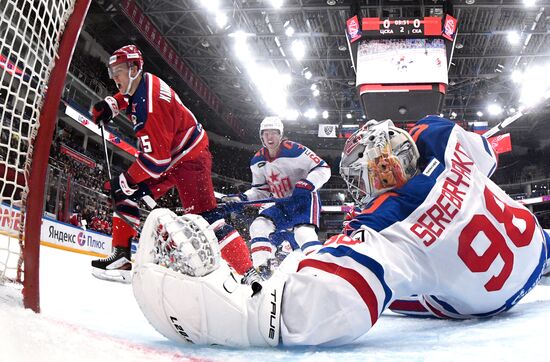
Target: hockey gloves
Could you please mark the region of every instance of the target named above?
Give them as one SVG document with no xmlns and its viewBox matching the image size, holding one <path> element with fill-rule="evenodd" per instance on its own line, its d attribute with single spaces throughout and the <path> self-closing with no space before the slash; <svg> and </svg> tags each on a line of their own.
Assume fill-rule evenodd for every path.
<svg viewBox="0 0 550 362">
<path fill-rule="evenodd" d="M 118 115 L 119 111 L 118 103 L 114 97 L 106 97 L 105 99 L 94 104 L 92 111 L 92 121 L 98 125 L 105 125 L 116 116 Z"/>
<path fill-rule="evenodd" d="M 221 202 L 228 204 L 244 201 L 247 201 L 248 198 L 247 197 L 244 193 L 239 193 L 241 194 L 231 194 L 224 196 L 221 198 Z"/>
<path fill-rule="evenodd" d="M 241 201 L 247 201 L 248 199 L 244 192 L 239 194 L 232 194 L 225 196 L 221 198 L 222 203 L 225 203 L 225 205 L 219 207 L 223 210 L 223 213 L 234 213 L 232 212 L 239 213 L 243 211 L 244 205 L 240 204 Z"/>
<path fill-rule="evenodd" d="M 129 180 L 126 174 L 123 173 L 111 179 L 111 180 L 105 183 L 104 187 L 106 190 L 110 190 L 115 204 L 125 200 L 129 200 L 137 202 L 145 196 L 148 195 L 153 195 L 145 183 L 141 183 L 135 184 Z"/>
<path fill-rule="evenodd" d="M 315 190 L 315 186 L 311 182 L 306 179 L 301 179 L 296 183 L 291 197 L 294 198 L 299 198 L 305 196 L 309 196 L 309 194 Z"/>
</svg>

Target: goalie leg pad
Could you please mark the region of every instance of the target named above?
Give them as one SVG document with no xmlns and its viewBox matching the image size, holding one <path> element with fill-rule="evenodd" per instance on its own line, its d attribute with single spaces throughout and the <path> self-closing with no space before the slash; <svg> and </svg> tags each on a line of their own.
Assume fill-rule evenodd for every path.
<svg viewBox="0 0 550 362">
<path fill-rule="evenodd" d="M 204 265 L 197 267 L 188 267 L 193 260 L 187 255 L 179 255 L 194 251 L 189 248 L 182 249 L 180 245 L 188 246 L 186 234 L 185 220 L 166 209 L 157 209 L 152 212 L 145 223 L 137 252 L 132 284 L 135 298 L 142 311 L 153 327 L 169 339 L 185 343 L 206 344 L 215 344 L 234 347 L 263 346 L 273 346 L 278 344 L 282 293 L 285 278 L 274 277 L 265 284 L 268 288 L 251 297 L 251 286 L 240 284 L 225 261 L 221 260 L 218 249 L 214 250 L 213 254 L 217 262 L 213 264 L 203 259 Z M 196 239 L 196 235 L 191 237 L 195 250 L 206 250 L 218 248 L 218 241 L 207 236 Z M 192 225 L 201 227 L 201 219 L 191 220 Z M 169 248 L 173 243 L 180 252 L 176 253 Z M 170 255 L 174 260 L 161 256 Z M 203 230 L 205 234 L 213 231 Z"/>
<path fill-rule="evenodd" d="M 215 271 L 204 277 L 191 277 L 152 263 L 139 266 L 134 274 L 133 284 L 134 295 L 143 313 L 154 328 L 166 337 L 177 342 L 205 345 L 216 344 L 237 347 L 245 347 L 249 345 L 245 326 L 247 316 L 246 311 L 246 301 L 250 295 L 250 288 L 236 282 L 225 262 Z"/>
<path fill-rule="evenodd" d="M 280 337 L 281 303 L 286 274 L 275 275 L 265 284 L 261 292 L 251 298 L 250 287 L 237 282 L 226 263 L 222 262 L 221 266 L 215 271 L 204 277 L 193 277 L 150 263 L 137 267 L 132 280 L 134 295 L 143 313 L 154 328 L 166 337 L 177 342 L 210 345 L 214 344 L 233 347 L 268 346 L 278 346 Z"/>
</svg>

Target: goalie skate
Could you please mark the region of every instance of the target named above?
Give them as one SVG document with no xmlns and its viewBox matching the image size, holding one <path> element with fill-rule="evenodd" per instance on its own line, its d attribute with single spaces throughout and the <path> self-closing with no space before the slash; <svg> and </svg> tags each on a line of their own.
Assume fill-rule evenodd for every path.
<svg viewBox="0 0 550 362">
<path fill-rule="evenodd" d="M 92 261 L 92 275 L 99 279 L 110 281 L 125 283 L 131 283 L 132 275 L 132 268 L 130 252 L 130 248 L 119 247 L 115 247 L 113 254 L 107 258 L 95 260 Z"/>
</svg>

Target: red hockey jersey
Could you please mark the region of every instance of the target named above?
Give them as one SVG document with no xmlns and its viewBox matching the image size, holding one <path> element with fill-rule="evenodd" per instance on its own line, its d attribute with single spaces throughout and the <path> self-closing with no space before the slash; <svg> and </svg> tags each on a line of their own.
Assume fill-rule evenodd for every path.
<svg viewBox="0 0 550 362">
<path fill-rule="evenodd" d="M 119 93 L 114 96 L 121 110 L 126 109 L 126 113 L 132 122 L 136 136 L 139 140 L 139 150 L 137 159 L 130 167 L 127 172 L 133 181 L 138 183 L 150 178 L 159 178 L 162 174 L 181 162 L 195 158 L 202 151 L 208 148 L 208 138 L 206 133 L 191 111 L 182 103 L 178 95 L 162 80 L 158 77 L 149 73 L 144 73 L 139 85 L 134 94 L 128 98 Z"/>
</svg>

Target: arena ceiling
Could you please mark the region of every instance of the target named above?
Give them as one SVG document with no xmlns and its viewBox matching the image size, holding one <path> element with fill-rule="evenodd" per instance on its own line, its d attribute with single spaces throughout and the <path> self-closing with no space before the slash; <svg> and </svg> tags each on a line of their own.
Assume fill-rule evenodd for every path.
<svg viewBox="0 0 550 362">
<path fill-rule="evenodd" d="M 232 34 L 239 30 L 246 33 L 256 62 L 290 75 L 292 80 L 288 88 L 290 106 L 302 113 L 313 106 L 320 115 L 313 119 L 300 118 L 285 122 L 287 129 L 315 143 L 318 123 L 348 124 L 361 120 L 362 112 L 354 84 L 355 75 L 346 45 L 344 30 L 353 3 L 359 4 L 363 17 L 404 17 L 427 16 L 449 6 L 449 2 L 438 0 L 284 0 L 280 8 L 274 7 L 271 0 L 135 0 L 141 9 L 189 66 L 219 98 L 224 108 L 233 113 L 250 135 L 255 135 L 261 118 L 270 112 L 258 86 L 250 77 L 240 55 L 236 51 Z M 482 119 L 495 124 L 518 106 L 522 87 L 511 78 L 515 71 L 522 71 L 549 63 L 550 43 L 548 32 L 550 0 L 539 0 L 527 7 L 522 0 L 461 0 L 452 2 L 452 12 L 459 22 L 458 34 L 449 72 L 449 85 L 442 112 L 445 116 L 468 121 Z M 101 0 L 93 2 L 84 28 L 109 52 L 129 42 L 135 43 L 143 49 L 149 69 L 167 80 L 195 107 L 211 117 L 217 117 L 168 66 L 156 50 L 151 47 L 121 10 L 123 1 Z M 518 134 L 515 141 L 532 145 L 533 135 L 550 134 L 545 107 L 541 105 L 538 112 L 512 127 Z M 293 40 L 300 40 L 305 46 L 305 56 L 299 61 L 294 58 L 291 50 Z M 497 102 L 502 108 L 502 113 L 494 116 L 487 115 L 487 105 Z M 210 126 L 220 132 L 232 133 L 218 117 Z M 216 14 L 222 12 L 227 18 L 226 26 L 218 27 Z M 517 35 L 515 44 L 510 43 L 510 31 Z M 320 95 L 313 96 L 312 84 L 316 84 Z M 285 33 L 290 25 L 295 33 L 290 37 Z M 323 110 L 329 111 L 327 120 L 320 117 Z M 303 77 L 308 70 L 313 76 L 309 79 Z M 346 118 L 347 113 L 352 113 L 352 121 Z"/>
</svg>

